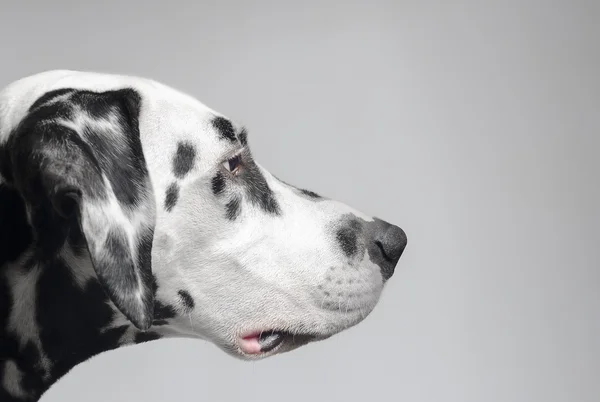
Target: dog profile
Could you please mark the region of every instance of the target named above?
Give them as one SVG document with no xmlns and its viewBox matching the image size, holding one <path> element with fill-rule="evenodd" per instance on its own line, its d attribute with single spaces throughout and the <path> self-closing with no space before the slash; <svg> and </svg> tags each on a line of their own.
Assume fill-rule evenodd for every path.
<svg viewBox="0 0 600 402">
<path fill-rule="evenodd" d="M 252 159 L 247 130 L 185 93 L 153 80 L 130 76 L 61 70 L 44 72 L 17 80 L 0 91 L 0 401 L 34 401 L 71 369 L 94 355 L 120 347 L 167 337 L 187 337 L 207 340 L 231 355 L 244 359 L 258 359 L 293 350 L 310 342 L 324 340 L 361 322 L 375 307 L 387 280 L 391 277 L 407 242 L 405 233 L 396 226 L 308 190 L 297 188 L 274 176 Z"/>
</svg>

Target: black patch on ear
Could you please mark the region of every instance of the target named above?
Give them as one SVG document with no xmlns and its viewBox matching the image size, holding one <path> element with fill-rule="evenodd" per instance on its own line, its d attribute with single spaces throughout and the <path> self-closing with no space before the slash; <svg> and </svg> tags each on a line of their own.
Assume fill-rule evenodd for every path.
<svg viewBox="0 0 600 402">
<path fill-rule="evenodd" d="M 152 253 L 152 247 L 154 236 L 154 227 L 146 227 L 143 231 L 139 233 L 139 237 L 137 245 L 138 253 L 137 259 L 139 267 L 151 267 Z M 144 285 L 144 289 L 149 290 L 153 289 L 154 283 L 154 277 L 150 269 L 142 269 L 139 274 Z M 154 301 L 154 293 L 147 292 L 151 294 L 150 300 Z"/>
<path fill-rule="evenodd" d="M 139 344 L 156 340 L 161 339 L 161 335 L 155 332 L 138 332 L 135 337 L 135 344 Z"/>
<path fill-rule="evenodd" d="M 178 142 L 177 150 L 173 159 L 173 171 L 175 176 L 180 179 L 186 176 L 192 169 L 195 163 L 196 151 L 193 145 L 189 143 L 185 142 Z"/>
<path fill-rule="evenodd" d="M 355 229 L 349 226 L 344 226 L 337 231 L 336 236 L 337 240 L 341 247 L 347 257 L 351 258 L 357 253 L 358 249 L 357 243 L 359 238 Z"/>
<path fill-rule="evenodd" d="M 110 216 L 88 213 L 91 202 L 107 199 L 109 190 L 105 187 L 103 177 L 107 178 L 114 195 L 122 206 L 132 209 L 144 206 L 148 211 L 148 218 L 153 218 L 152 190 L 141 144 L 139 129 L 140 96 L 133 88 L 101 92 L 74 89 L 67 100 L 61 99 L 50 104 L 39 101 L 39 106 L 27 115 L 8 139 L 13 180 L 21 195 L 31 207 L 31 224 L 34 228 L 38 257 L 53 258 L 67 239 L 78 246 L 76 252 L 81 252 L 80 243 L 86 244 L 99 279 L 117 307 L 138 327 L 147 327 L 150 323 L 153 301 L 152 294 L 148 291 L 151 279 L 151 251 L 153 228 L 146 229 L 144 233 L 137 233 L 137 244 L 131 244 L 125 228 L 116 222 L 103 245 L 92 227 L 110 222 Z M 70 117 L 81 117 L 83 122 L 79 127 L 71 128 L 56 120 L 66 114 Z M 81 223 L 88 222 L 89 233 L 73 230 L 73 215 Z M 135 291 L 139 292 L 141 299 L 137 297 Z M 79 208 L 74 208 L 73 199 Z"/>
<path fill-rule="evenodd" d="M 12 310 L 12 300 L 10 291 L 9 286 L 4 276 L 5 275 L 0 275 L 0 340 L 5 339 L 5 331 L 7 330 L 9 317 Z M 3 350 L 3 342 L 0 342 L 0 350 Z M 0 359 L 4 356 L 1 352 L 0 354 Z"/>
<path fill-rule="evenodd" d="M 128 245 L 127 233 L 120 226 L 114 226 L 109 229 L 104 245 L 105 252 L 98 254 L 95 260 L 95 267 L 99 280 L 105 287 L 107 292 L 115 303 L 122 311 L 124 315 L 138 327 L 151 325 L 151 318 L 146 315 L 152 312 L 152 306 L 154 302 L 153 294 L 149 291 L 152 287 L 152 275 L 149 269 L 141 269 L 136 271 Z M 138 253 L 138 266 L 149 267 L 149 265 L 140 265 L 150 263 L 151 253 L 151 239 L 154 232 L 149 228 L 140 238 L 137 245 Z M 130 294 L 135 290 L 142 292 L 139 298 Z"/>
<path fill-rule="evenodd" d="M 212 190 L 214 195 L 219 195 L 224 190 L 225 186 L 225 180 L 221 172 L 219 172 L 213 177 L 212 182 Z"/>
<path fill-rule="evenodd" d="M 183 290 L 179 290 L 178 293 L 182 305 L 186 311 L 190 311 L 194 309 L 195 305 L 194 299 L 192 297 L 187 291 Z"/>
<path fill-rule="evenodd" d="M 0 380 L 5 360 L 13 357 L 23 374 L 21 385 L 37 398 L 49 386 L 79 363 L 102 352 L 118 347 L 129 325 L 110 328 L 116 315 L 108 299 L 109 291 L 121 295 L 132 294 L 122 289 L 141 277 L 145 305 L 152 313 L 153 285 L 150 268 L 153 231 L 151 227 L 137 233 L 137 245 L 121 242 L 127 237 L 125 227 L 112 226 L 106 242 L 100 244 L 100 271 L 107 263 L 114 266 L 101 272 L 114 284 L 109 290 L 95 278 L 88 281 L 83 288 L 74 278 L 73 271 L 81 267 L 71 266 L 59 256 L 58 251 L 67 241 L 78 257 L 87 252 L 85 236 L 69 201 L 73 189 L 93 201 L 106 199 L 108 193 L 98 176 L 104 175 L 109 180 L 118 200 L 130 207 L 152 198 L 137 127 L 140 98 L 132 89 L 95 93 L 68 89 L 46 94 L 32 105 L 32 110 L 9 137 L 7 144 L 0 146 L 0 174 L 10 185 L 0 184 Z M 40 268 L 40 275 L 36 285 L 35 317 L 39 327 L 41 348 L 52 364 L 47 381 L 41 370 L 41 354 L 34 342 L 29 342 L 23 347 L 7 329 L 7 320 L 13 306 L 4 273 L 8 269 L 30 270 Z M 115 133 L 102 132 L 109 125 L 96 125 L 93 121 L 79 133 L 54 120 L 73 117 L 77 108 L 94 118 L 116 117 Z M 33 240 L 37 243 L 32 248 L 37 251 L 28 262 L 17 267 L 5 263 L 17 258 Z M 118 269 L 125 269 L 134 263 L 138 263 L 137 277 L 129 272 L 119 274 Z M 32 217 L 31 228 L 27 222 L 25 211 L 25 199 Z M 69 100 L 56 98 L 69 93 Z M 4 394 L 0 388 L 0 400 L 4 401 Z M 109 141 L 119 134 L 118 141 Z M 109 153 L 113 159 L 104 159 Z M 130 248 L 138 251 L 132 254 Z"/>
<path fill-rule="evenodd" d="M 64 196 L 72 190 L 66 185 L 61 185 L 65 176 L 80 174 L 84 177 L 92 177 L 100 172 L 95 160 L 86 156 L 89 148 L 73 130 L 48 121 L 42 122 L 36 120 L 39 112 L 51 106 L 44 106 L 32 113 L 22 121 L 17 132 L 12 133 L 6 145 L 6 152 L 10 157 L 7 162 L 11 167 L 5 167 L 10 173 L 4 177 L 9 177 L 15 189 L 19 191 L 21 197 L 29 203 L 30 211 L 30 222 L 35 243 L 34 249 L 34 258 L 47 259 L 55 255 L 64 244 L 69 234 L 73 220 L 67 219 L 58 212 L 64 205 Z M 94 198 L 103 199 L 107 196 L 103 186 L 98 185 L 96 180 L 81 180 L 81 188 Z M 56 153 L 56 165 L 60 165 L 60 169 L 46 168 L 53 163 L 45 152 Z M 67 155 L 59 149 L 68 143 L 72 151 Z"/>
<path fill-rule="evenodd" d="M 129 250 L 124 247 L 127 243 L 127 235 L 119 226 L 110 228 L 106 237 L 105 246 L 107 251 L 111 258 L 113 258 L 121 263 L 128 265 L 133 263 L 132 259 L 131 261 Z M 134 276 L 124 277 L 124 280 L 129 281 L 127 280 L 135 281 Z M 128 289 L 131 285 L 127 284 L 126 286 Z"/>
<path fill-rule="evenodd" d="M 141 96 L 132 88 L 98 93 L 87 91 L 78 91 L 70 98 L 72 103 L 86 112 L 96 119 L 109 119 L 112 115 L 120 125 L 118 129 L 120 136 L 119 141 L 114 141 L 111 134 L 102 130 L 96 125 L 88 126 L 83 128 L 83 136 L 89 143 L 101 171 L 105 173 L 110 182 L 117 199 L 125 206 L 137 206 L 141 203 L 144 196 L 149 196 L 145 190 L 148 186 L 148 174 L 139 133 L 139 112 L 141 105 Z"/>
<path fill-rule="evenodd" d="M 30 106 L 29 111 L 32 111 L 37 108 L 57 98 L 74 92 L 75 90 L 71 88 L 63 88 L 51 91 L 46 93 L 40 97 Z"/>
<path fill-rule="evenodd" d="M 5 276 L 2 271 L 4 261 L 0 259 L 0 379 L 4 379 L 4 361 L 14 359 L 18 355 L 19 347 L 20 346 L 16 339 L 8 333 L 8 327 L 10 315 L 13 307 L 10 289 Z M 5 401 L 3 400 L 11 401 L 3 393 L 1 385 L 0 387 L 0 400 Z M 0 247 L 0 253 L 7 254 L 11 250 L 5 250 L 4 247 Z M 0 226 L 0 232 L 4 235 L 2 226 Z M 0 213 L 2 213 L 2 209 L 0 209 Z M 2 201 L 0 197 L 0 202 Z"/>
<path fill-rule="evenodd" d="M 166 193 L 164 206 L 166 211 L 168 212 L 172 211 L 176 204 L 178 200 L 179 196 L 179 185 L 176 183 L 172 183 L 168 188 Z"/>
<path fill-rule="evenodd" d="M 247 146 L 248 144 L 248 134 L 246 128 L 242 128 L 238 136 L 239 139 L 242 146 Z"/>
<path fill-rule="evenodd" d="M 216 116 L 212 121 L 213 126 L 218 132 L 221 138 L 226 139 L 232 142 L 236 141 L 235 131 L 233 126 L 231 122 L 227 119 L 220 116 Z"/>
<path fill-rule="evenodd" d="M 239 197 L 235 197 L 229 201 L 226 205 L 226 215 L 229 220 L 234 220 L 237 218 L 241 211 L 241 200 Z"/>
<path fill-rule="evenodd" d="M 155 298 L 159 287 L 158 285 L 158 281 L 156 277 L 156 275 L 152 274 L 152 291 Z"/>
<path fill-rule="evenodd" d="M 25 204 L 17 192 L 13 189 L 5 185 L 0 184 L 0 268 L 7 262 L 13 261 L 19 257 L 27 248 L 33 240 L 32 233 L 26 218 Z"/>
</svg>

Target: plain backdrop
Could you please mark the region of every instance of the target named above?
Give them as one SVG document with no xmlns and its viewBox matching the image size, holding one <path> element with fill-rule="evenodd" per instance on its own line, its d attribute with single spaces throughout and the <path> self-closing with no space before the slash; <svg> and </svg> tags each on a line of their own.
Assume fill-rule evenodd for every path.
<svg viewBox="0 0 600 402">
<path fill-rule="evenodd" d="M 157 6 L 150 1 L 2 1 L 0 8 L 0 85 L 42 70 L 62 68 L 133 74 L 153 78 L 183 90 L 249 128 L 251 144 L 260 163 L 284 180 L 309 188 L 400 225 L 408 232 L 408 247 L 378 307 L 366 321 L 337 337 L 259 363 L 241 363 L 202 341 L 165 340 L 103 354 L 76 368 L 42 398 L 42 402 L 99 401 L 261 401 L 590 402 L 600 402 L 600 161 L 600 2 L 596 1 L 303 1 L 163 1 Z"/>
</svg>

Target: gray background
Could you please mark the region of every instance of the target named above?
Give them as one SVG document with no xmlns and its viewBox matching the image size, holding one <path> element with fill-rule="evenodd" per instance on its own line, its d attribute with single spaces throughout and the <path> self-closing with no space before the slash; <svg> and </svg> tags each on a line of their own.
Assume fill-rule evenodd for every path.
<svg viewBox="0 0 600 402">
<path fill-rule="evenodd" d="M 451 1 L 278 2 L 168 1 L 157 7 L 144 0 L 94 5 L 76 1 L 1 2 L 0 14 L 0 84 L 46 69 L 65 68 L 127 73 L 151 77 L 181 89 L 249 127 L 254 151 L 262 165 L 288 181 L 305 186 L 401 225 L 409 235 L 409 246 L 377 310 L 362 324 L 325 342 L 259 363 L 240 363 L 201 341 L 162 341 L 108 353 L 78 367 L 43 398 L 43 402 L 68 401 L 451 401 L 596 402 L 600 400 L 600 297 L 598 152 L 600 144 L 600 1 Z"/>
</svg>

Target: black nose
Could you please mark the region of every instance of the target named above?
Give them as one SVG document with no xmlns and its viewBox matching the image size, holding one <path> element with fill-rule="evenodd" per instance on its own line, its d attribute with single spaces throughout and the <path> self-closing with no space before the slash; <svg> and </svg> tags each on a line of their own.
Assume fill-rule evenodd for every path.
<svg viewBox="0 0 600 402">
<path fill-rule="evenodd" d="M 388 280 L 393 274 L 396 266 L 407 244 L 407 237 L 404 231 L 399 227 L 380 220 L 377 226 L 379 226 L 374 237 L 374 243 L 377 249 L 378 257 L 379 257 L 377 262 L 380 266 L 382 275 L 384 280 Z"/>
</svg>

